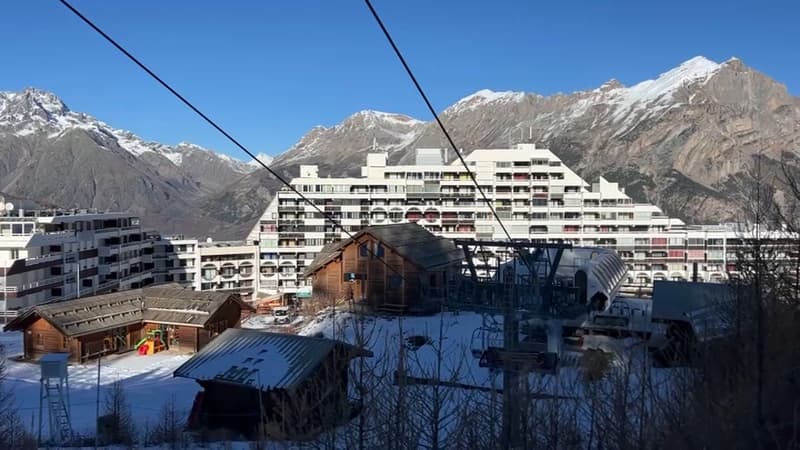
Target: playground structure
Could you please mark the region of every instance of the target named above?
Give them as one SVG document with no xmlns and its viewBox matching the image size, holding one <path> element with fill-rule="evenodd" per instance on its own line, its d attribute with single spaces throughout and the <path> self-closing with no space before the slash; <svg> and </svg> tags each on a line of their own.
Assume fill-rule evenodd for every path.
<svg viewBox="0 0 800 450">
<path fill-rule="evenodd" d="M 147 332 L 146 337 L 142 338 L 135 346 L 139 355 L 150 355 L 167 349 L 166 344 L 166 332 L 162 330 L 151 330 Z"/>
</svg>

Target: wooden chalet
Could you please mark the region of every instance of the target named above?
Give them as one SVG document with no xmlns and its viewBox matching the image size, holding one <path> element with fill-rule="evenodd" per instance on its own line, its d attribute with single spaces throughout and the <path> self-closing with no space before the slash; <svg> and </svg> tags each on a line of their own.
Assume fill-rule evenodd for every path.
<svg viewBox="0 0 800 450">
<path fill-rule="evenodd" d="M 365 227 L 351 239 L 326 245 L 306 270 L 305 277 L 313 277 L 313 296 L 318 299 L 329 300 L 345 299 L 378 310 L 397 313 L 423 311 L 436 307 L 445 298 L 447 281 L 452 272 L 458 272 L 464 254 L 448 239 L 434 235 L 415 222 Z"/>
<path fill-rule="evenodd" d="M 217 335 L 227 329 L 239 326 L 243 311 L 251 311 L 252 307 L 242 302 L 237 293 L 211 292 L 198 292 L 175 285 L 157 285 L 144 288 L 35 306 L 24 311 L 4 327 L 6 331 L 22 331 L 24 336 L 24 357 L 30 359 L 37 359 L 45 353 L 56 352 L 69 352 L 71 361 L 80 362 L 102 355 L 130 350 L 151 330 L 160 330 L 166 347 L 188 352 L 197 352 L 206 345 Z"/>
<path fill-rule="evenodd" d="M 349 362 L 356 357 L 372 356 L 372 352 L 335 340 L 243 329 L 229 329 L 176 370 L 172 375 L 196 380 L 204 389 L 197 395 L 188 421 L 190 430 L 226 430 L 250 439 L 266 436 L 276 439 L 295 440 L 309 439 L 324 431 L 347 421 L 359 412 L 358 403 L 348 400 L 348 374 Z"/>
</svg>

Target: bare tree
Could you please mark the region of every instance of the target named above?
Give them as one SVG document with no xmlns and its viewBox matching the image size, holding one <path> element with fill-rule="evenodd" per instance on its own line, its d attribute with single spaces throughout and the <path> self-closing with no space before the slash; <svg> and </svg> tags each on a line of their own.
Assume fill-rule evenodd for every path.
<svg viewBox="0 0 800 450">
<path fill-rule="evenodd" d="M 147 434 L 146 444 L 164 444 L 171 449 L 177 449 L 184 448 L 187 443 L 183 435 L 184 422 L 183 421 L 183 414 L 177 410 L 174 397 L 171 397 L 163 406 L 152 429 Z"/>
<path fill-rule="evenodd" d="M 129 405 L 121 382 L 118 380 L 113 383 L 109 392 L 107 393 L 105 401 L 105 414 L 98 419 L 100 422 L 100 439 L 105 445 L 112 444 L 132 445 L 135 432 Z"/>
<path fill-rule="evenodd" d="M 5 352 L 3 346 L 0 344 L 0 448 L 19 449 L 36 448 L 36 443 L 29 432 L 24 426 L 18 415 L 12 392 L 5 385 Z"/>
</svg>

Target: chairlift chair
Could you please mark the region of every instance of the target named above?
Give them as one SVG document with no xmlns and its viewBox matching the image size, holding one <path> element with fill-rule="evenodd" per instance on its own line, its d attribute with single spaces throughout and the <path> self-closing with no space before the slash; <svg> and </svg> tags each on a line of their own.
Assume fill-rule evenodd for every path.
<svg viewBox="0 0 800 450">
<path fill-rule="evenodd" d="M 482 358 L 486 351 L 491 348 L 503 348 L 503 333 L 501 329 L 487 324 L 473 330 L 471 341 L 471 352 L 474 358 Z"/>
</svg>

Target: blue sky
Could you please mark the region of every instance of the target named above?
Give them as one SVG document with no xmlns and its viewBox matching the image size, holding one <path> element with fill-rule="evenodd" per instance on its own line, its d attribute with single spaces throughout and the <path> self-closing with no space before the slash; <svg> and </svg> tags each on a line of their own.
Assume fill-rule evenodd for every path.
<svg viewBox="0 0 800 450">
<path fill-rule="evenodd" d="M 653 77 L 694 56 L 703 55 L 720 63 L 733 55 L 787 85 L 796 96 L 800 91 L 800 2 L 670 1 L 488 1 L 372 0 L 438 110 L 479 89 L 518 90 L 548 94 L 593 88 L 613 77 L 628 85 Z M 277 154 L 289 147 L 314 125 L 334 125 L 361 108 L 405 113 L 427 121 L 431 118 L 361 0 L 231 1 L 148 0 L 128 1 L 73 0 L 73 4 L 225 127 L 253 151 Z M 118 128 L 131 130 L 144 138 L 170 144 L 189 141 L 243 158 L 234 147 L 180 104 L 55 0 L 2 1 L 0 35 L 0 90 L 19 90 L 30 85 L 57 93 L 73 110 L 86 112 Z"/>
</svg>

